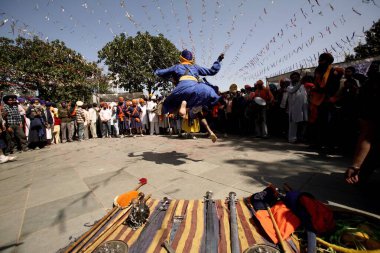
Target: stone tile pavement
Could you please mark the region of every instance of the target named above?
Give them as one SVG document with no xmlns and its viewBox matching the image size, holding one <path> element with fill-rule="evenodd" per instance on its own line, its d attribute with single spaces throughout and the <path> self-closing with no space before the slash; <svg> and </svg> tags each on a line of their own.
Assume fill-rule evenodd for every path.
<svg viewBox="0 0 380 253">
<path fill-rule="evenodd" d="M 146 193 L 151 193 L 153 198 L 201 199 L 207 190 L 213 190 L 215 199 L 224 199 L 230 191 L 235 191 L 238 197 L 243 197 L 262 190 L 269 182 L 279 186 L 286 182 L 294 188 L 312 193 L 319 199 L 378 215 L 380 211 L 377 194 L 380 181 L 380 174 L 376 173 L 366 188 L 351 187 L 343 182 L 343 174 L 350 161 L 346 158 L 321 156 L 302 145 L 292 145 L 276 139 L 262 140 L 258 139 L 231 137 L 219 140 L 214 144 L 208 139 L 187 140 L 164 136 L 144 136 L 146 137 L 115 139 L 100 139 L 56 145 L 44 149 L 19 154 L 17 161 L 0 165 L 0 252 L 55 252 L 89 229 L 84 224 L 100 219 L 112 205 L 113 197 L 135 187 L 142 176 L 148 178 L 148 184 L 141 189 Z"/>
</svg>

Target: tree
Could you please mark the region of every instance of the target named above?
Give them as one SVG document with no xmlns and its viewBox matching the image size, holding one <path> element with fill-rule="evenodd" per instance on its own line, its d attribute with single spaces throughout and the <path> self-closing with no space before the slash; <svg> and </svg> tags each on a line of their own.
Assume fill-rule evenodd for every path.
<svg viewBox="0 0 380 253">
<path fill-rule="evenodd" d="M 161 34 L 157 36 L 151 36 L 148 32 L 142 33 L 138 32 L 135 37 L 126 37 L 123 33 L 115 37 L 113 41 L 109 42 L 98 52 L 99 62 L 104 61 L 112 75 L 115 82 L 118 82 L 120 86 L 131 92 L 141 91 L 145 88 L 150 94 L 160 88 L 166 90 L 170 89 L 171 82 L 158 79 L 153 73 L 155 69 L 162 68 L 166 68 L 178 62 L 178 58 L 179 52 L 174 45 Z M 158 81 L 162 81 L 160 85 L 155 85 Z"/>
<path fill-rule="evenodd" d="M 354 49 L 355 54 L 346 56 L 346 61 L 353 60 L 357 60 L 380 55 L 380 19 L 375 23 L 373 24 L 371 28 L 367 31 L 365 33 L 365 37 L 366 43 L 364 44 L 360 44 L 356 47 Z"/>
<path fill-rule="evenodd" d="M 3 89 L 11 85 L 23 89 L 31 89 L 38 90 L 41 98 L 57 101 L 63 99 L 87 99 L 97 87 L 105 85 L 99 85 L 106 82 L 105 78 L 95 62 L 87 62 L 80 54 L 65 46 L 64 42 L 57 40 L 50 42 L 45 42 L 36 37 L 29 39 L 18 37 L 15 41 L 5 38 L 0 38 L 0 81 Z"/>
</svg>

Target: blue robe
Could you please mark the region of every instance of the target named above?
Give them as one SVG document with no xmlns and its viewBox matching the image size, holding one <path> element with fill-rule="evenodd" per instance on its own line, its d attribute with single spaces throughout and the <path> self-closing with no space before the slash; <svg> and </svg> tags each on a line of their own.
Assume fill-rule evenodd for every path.
<svg viewBox="0 0 380 253">
<path fill-rule="evenodd" d="M 199 107 L 199 106 L 206 107 L 211 107 L 217 103 L 220 97 L 215 91 L 215 89 L 209 85 L 201 81 L 191 80 L 181 80 L 179 79 L 184 76 L 191 76 L 197 79 L 201 76 L 212 76 L 218 73 L 221 66 L 219 61 L 215 61 L 211 68 L 206 68 L 196 65 L 178 64 L 166 69 L 159 69 L 155 71 L 155 74 L 166 79 L 171 77 L 176 80 L 180 80 L 177 86 L 176 86 L 172 92 L 165 100 L 163 106 L 163 113 L 170 113 L 178 109 L 181 104 L 181 102 L 185 100 L 188 108 Z"/>
</svg>

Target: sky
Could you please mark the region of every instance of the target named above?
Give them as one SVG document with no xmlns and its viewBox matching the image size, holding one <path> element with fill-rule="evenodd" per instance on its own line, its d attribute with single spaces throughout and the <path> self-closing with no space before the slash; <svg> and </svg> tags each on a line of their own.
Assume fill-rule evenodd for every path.
<svg viewBox="0 0 380 253">
<path fill-rule="evenodd" d="M 369 29 L 380 17 L 380 0 L 232 0 L 81 0 L 0 0 L 0 36 L 13 39 L 19 36 L 29 38 L 37 36 L 46 41 L 61 40 L 69 47 L 80 53 L 89 61 L 97 61 L 97 52 L 117 35 L 124 33 L 128 36 L 135 36 L 138 31 L 147 31 L 153 35 L 162 34 L 180 50 L 187 49 L 193 51 L 198 65 L 210 68 L 220 53 L 226 53 L 220 72 L 215 76 L 207 78 L 210 82 L 226 91 L 233 82 L 240 88 L 247 84 L 253 84 L 259 79 L 263 79 L 304 67 L 316 66 L 318 55 L 325 51 L 331 52 L 335 58 L 335 62 L 343 62 L 345 54 L 352 53 L 354 48 L 360 42 L 365 42 L 364 31 Z"/>
</svg>

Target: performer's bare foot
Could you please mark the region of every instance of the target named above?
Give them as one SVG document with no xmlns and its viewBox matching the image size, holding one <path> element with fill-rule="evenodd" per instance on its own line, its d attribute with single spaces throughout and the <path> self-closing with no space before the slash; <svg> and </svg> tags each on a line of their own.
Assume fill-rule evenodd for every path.
<svg viewBox="0 0 380 253">
<path fill-rule="evenodd" d="M 215 143 L 217 139 L 217 137 L 212 131 L 210 134 L 210 137 L 213 143 Z"/>
<path fill-rule="evenodd" d="M 186 115 L 186 107 L 187 103 L 186 101 L 182 101 L 181 106 L 179 110 L 179 114 L 182 118 L 183 117 Z"/>
</svg>

